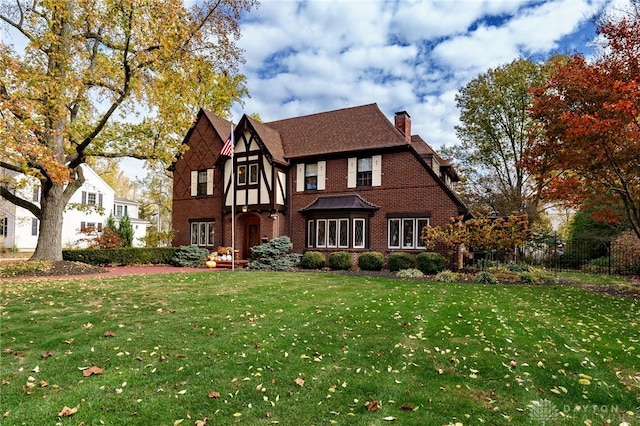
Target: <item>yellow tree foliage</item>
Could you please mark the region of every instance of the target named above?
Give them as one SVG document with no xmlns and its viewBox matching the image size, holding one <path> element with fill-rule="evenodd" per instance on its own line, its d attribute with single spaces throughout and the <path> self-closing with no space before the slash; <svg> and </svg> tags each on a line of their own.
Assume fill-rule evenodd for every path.
<svg viewBox="0 0 640 426">
<path fill-rule="evenodd" d="M 187 7 L 182 0 L 48 0 L 37 2 L 17 0 L 0 4 L 0 19 L 20 48 L 0 43 L 0 171 L 3 176 L 22 174 L 38 179 L 41 190 L 41 203 L 37 205 L 16 195 L 11 179 L 0 180 L 0 195 L 12 203 L 28 209 L 40 220 L 39 240 L 34 259 L 62 259 L 61 242 L 62 212 L 70 197 L 84 183 L 80 166 L 92 157 L 111 158 L 129 157 L 168 163 L 179 153 L 182 138 L 199 108 L 203 107 L 225 116 L 232 104 L 247 94 L 243 76 L 237 73 L 242 51 L 234 44 L 240 34 L 238 22 L 242 12 L 252 10 L 257 0 L 202 0 Z"/>
</svg>

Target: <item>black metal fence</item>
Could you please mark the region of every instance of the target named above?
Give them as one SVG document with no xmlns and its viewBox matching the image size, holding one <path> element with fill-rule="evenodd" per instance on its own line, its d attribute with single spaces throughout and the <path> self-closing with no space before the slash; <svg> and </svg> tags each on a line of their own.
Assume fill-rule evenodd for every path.
<svg viewBox="0 0 640 426">
<path fill-rule="evenodd" d="M 567 243 L 557 242 L 545 244 L 528 244 L 522 251 L 521 260 L 530 265 L 541 266 L 557 271 L 576 271 L 592 273 L 623 275 L 640 275 L 640 253 L 637 248 L 618 241 L 602 241 L 586 240 L 584 241 L 574 241 Z"/>
</svg>

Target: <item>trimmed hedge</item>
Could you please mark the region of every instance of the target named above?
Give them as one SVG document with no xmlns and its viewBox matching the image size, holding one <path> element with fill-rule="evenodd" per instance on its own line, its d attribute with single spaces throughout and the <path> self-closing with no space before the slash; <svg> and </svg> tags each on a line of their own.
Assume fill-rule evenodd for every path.
<svg viewBox="0 0 640 426">
<path fill-rule="evenodd" d="M 398 252 L 389 254 L 389 269 L 391 272 L 398 271 L 404 269 L 411 269 L 416 268 L 416 258 L 412 254 L 404 252 Z"/>
<path fill-rule="evenodd" d="M 175 247 L 159 247 L 157 248 L 122 248 L 100 249 L 85 249 L 63 250 L 63 260 L 70 261 L 75 261 L 97 266 L 116 265 L 162 264 L 172 264 L 171 260 L 179 249 Z"/>
<path fill-rule="evenodd" d="M 428 275 L 437 274 L 445 269 L 445 260 L 443 256 L 438 253 L 432 252 L 424 252 L 417 255 L 416 258 L 417 269 Z"/>
<path fill-rule="evenodd" d="M 384 266 L 384 257 L 381 253 L 377 252 L 365 252 L 360 254 L 358 258 L 358 266 L 361 270 L 376 271 L 381 271 Z"/>
<path fill-rule="evenodd" d="M 323 253 L 314 251 L 308 251 L 304 253 L 300 261 L 300 267 L 304 269 L 321 269 L 325 267 L 326 263 L 325 255 Z"/>
<path fill-rule="evenodd" d="M 352 266 L 352 255 L 347 252 L 332 252 L 329 256 L 329 267 L 333 270 L 350 270 Z"/>
</svg>

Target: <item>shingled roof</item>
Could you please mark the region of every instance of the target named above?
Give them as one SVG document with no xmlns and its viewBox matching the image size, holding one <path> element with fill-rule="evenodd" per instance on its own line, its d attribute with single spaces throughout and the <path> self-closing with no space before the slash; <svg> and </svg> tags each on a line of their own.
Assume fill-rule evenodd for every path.
<svg viewBox="0 0 640 426">
<path fill-rule="evenodd" d="M 218 134 L 219 134 L 223 141 L 225 141 L 231 130 L 232 122 L 229 121 L 219 116 L 208 110 L 202 109 L 202 111 L 214 128 Z"/>
<path fill-rule="evenodd" d="M 400 131 L 387 119 L 376 104 L 366 105 L 342 109 L 265 123 L 268 127 L 277 131 L 280 136 L 284 157 L 290 159 L 329 154 L 381 149 L 408 145 L 407 141 Z"/>
</svg>

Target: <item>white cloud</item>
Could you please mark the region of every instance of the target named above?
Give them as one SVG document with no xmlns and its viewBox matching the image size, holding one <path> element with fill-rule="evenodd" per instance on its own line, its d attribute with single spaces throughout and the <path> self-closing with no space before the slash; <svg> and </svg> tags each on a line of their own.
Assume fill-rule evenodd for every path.
<svg viewBox="0 0 640 426">
<path fill-rule="evenodd" d="M 244 71 L 251 96 L 241 109 L 234 109 L 234 118 L 238 120 L 243 112 L 256 112 L 267 121 L 375 102 L 391 120 L 395 111 L 407 110 L 412 118 L 412 129 L 436 148 L 456 144 L 455 129 L 459 115 L 455 105 L 455 95 L 467 82 L 491 68 L 510 62 L 520 56 L 544 57 L 557 51 L 582 49 L 593 35 L 593 31 L 583 31 L 594 13 L 609 4 L 608 0 L 440 0 L 420 1 L 348 0 L 332 1 L 312 0 L 304 1 L 263 1 L 258 10 L 249 14 L 242 26 L 241 46 L 246 50 Z"/>
</svg>

